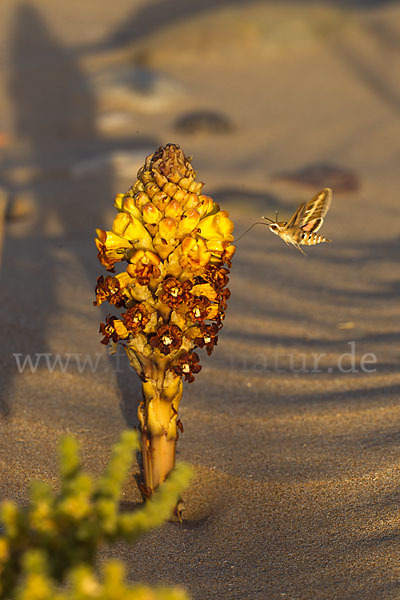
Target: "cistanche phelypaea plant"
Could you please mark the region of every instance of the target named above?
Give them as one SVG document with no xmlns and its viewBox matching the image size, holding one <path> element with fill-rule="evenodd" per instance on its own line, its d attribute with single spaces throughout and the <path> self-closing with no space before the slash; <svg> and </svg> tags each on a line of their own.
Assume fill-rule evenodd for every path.
<svg viewBox="0 0 400 600">
<path fill-rule="evenodd" d="M 146 158 L 144 166 L 139 170 L 136 181 L 126 194 L 118 194 L 115 199 L 116 214 L 111 231 L 97 230 L 98 259 L 106 269 L 114 274 L 97 278 L 95 306 L 107 301 L 121 312 L 119 316 L 109 315 L 100 327 L 104 343 L 122 343 L 133 367 L 141 378 L 143 395 L 138 408 L 143 464 L 144 496 L 150 496 L 174 466 L 176 443 L 181 422 L 178 418 L 178 409 L 182 394 L 183 378 L 190 383 L 201 368 L 195 348 L 205 348 L 209 355 L 217 342 L 230 293 L 227 287 L 229 270 L 234 252 L 233 224 L 227 212 L 220 209 L 211 197 L 202 194 L 203 183 L 197 181 L 191 162 L 177 144 L 168 144 Z M 116 273 L 116 265 L 124 268 Z"/>
</svg>

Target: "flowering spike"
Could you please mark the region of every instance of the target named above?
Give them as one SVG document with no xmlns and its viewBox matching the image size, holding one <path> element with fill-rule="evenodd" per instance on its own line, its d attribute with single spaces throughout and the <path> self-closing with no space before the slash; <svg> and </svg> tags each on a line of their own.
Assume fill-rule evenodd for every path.
<svg viewBox="0 0 400 600">
<path fill-rule="evenodd" d="M 201 368 L 200 359 L 194 349 L 203 347 L 210 355 L 217 341 L 224 317 L 229 293 L 227 287 L 230 262 L 235 250 L 233 244 L 233 224 L 226 211 L 222 211 L 210 197 L 202 194 L 203 183 L 198 182 L 190 160 L 177 144 L 167 144 L 145 159 L 145 165 L 138 171 L 137 180 L 126 194 L 118 194 L 114 200 L 118 212 L 111 231 L 98 230 L 97 246 L 101 263 L 109 270 L 113 270 L 116 263 L 125 262 L 127 270 L 114 276 L 99 277 L 97 282 L 95 306 L 105 301 L 122 311 L 120 318 L 111 314 L 101 326 L 102 343 L 121 342 L 124 346 L 131 364 L 142 380 L 143 398 L 139 405 L 138 414 L 141 429 L 145 495 L 151 495 L 173 467 L 175 460 L 175 446 L 178 435 L 178 408 L 182 393 L 182 379 L 191 383 Z"/>
</svg>

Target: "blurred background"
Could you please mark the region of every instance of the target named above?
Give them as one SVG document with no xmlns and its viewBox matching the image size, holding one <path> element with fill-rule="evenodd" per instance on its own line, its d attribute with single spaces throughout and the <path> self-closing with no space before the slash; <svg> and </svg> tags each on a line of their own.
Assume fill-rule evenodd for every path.
<svg viewBox="0 0 400 600">
<path fill-rule="evenodd" d="M 130 187 L 145 156 L 167 142 L 178 142 L 190 156 L 207 193 L 231 213 L 238 235 L 263 215 L 288 218 L 298 204 L 331 185 L 335 199 L 323 231 L 335 244 L 311 249 L 314 261 L 305 261 L 261 226 L 253 229 L 241 242 L 235 259 L 239 274 L 236 302 L 245 313 L 249 297 L 243 286 L 260 285 L 258 321 L 276 317 L 265 326 L 280 329 L 279 317 L 303 327 L 298 338 L 316 328 L 321 305 L 325 307 L 319 325 L 336 330 L 337 322 L 356 322 L 358 308 L 369 290 L 369 313 L 361 327 L 371 329 L 371 301 L 378 296 L 397 299 L 398 277 L 391 267 L 399 247 L 398 227 L 400 68 L 400 7 L 398 2 L 301 2 L 197 1 L 163 0 L 147 2 L 137 0 L 51 2 L 47 0 L 2 0 L 0 11 L 1 76 L 0 103 L 0 207 L 2 227 L 4 306 L 12 308 L 9 336 L 19 335 L 14 324 L 29 321 L 30 335 L 22 335 L 22 351 L 33 351 L 32 338 L 43 353 L 51 347 L 50 336 L 63 337 L 52 321 L 63 311 L 69 336 L 74 329 L 69 302 L 82 311 L 99 270 L 92 241 L 94 227 L 109 228 L 114 215 L 113 196 Z M 282 314 L 282 295 L 294 300 Z M 267 292 L 270 312 L 263 306 Z M 374 317 L 385 317 L 382 309 Z"/>
<path fill-rule="evenodd" d="M 145 153 L 153 150 L 156 145 L 177 140 L 189 154 L 193 154 L 198 172 L 215 194 L 249 217 L 250 205 L 269 209 L 269 196 L 274 209 L 284 193 L 303 198 L 322 185 L 332 185 L 337 193 L 356 193 L 378 169 L 383 179 L 398 156 L 397 138 L 393 129 L 398 123 L 400 93 L 398 73 L 398 2 L 244 2 L 239 0 L 201 1 L 162 0 L 157 2 L 118 0 L 111 6 L 104 2 L 71 2 L 66 6 L 46 1 L 3 1 L 1 8 L 2 89 L 1 114 L 2 179 L 7 190 L 25 198 L 26 207 L 37 193 L 36 186 L 57 178 L 63 186 L 108 176 L 96 203 L 100 221 L 104 198 L 129 185 Z M 83 202 L 81 193 L 79 205 L 85 211 L 92 201 Z"/>
<path fill-rule="evenodd" d="M 309 249 L 307 260 L 260 225 L 239 242 L 231 278 L 232 301 L 217 350 L 185 397 L 182 413 L 186 431 L 181 452 L 209 479 L 210 470 L 275 482 L 323 480 L 364 469 L 376 472 L 398 447 L 398 420 L 383 411 L 379 425 L 363 408 L 392 406 L 398 397 L 399 330 L 400 46 L 400 4 L 396 1 L 371 1 L 110 0 L 0 0 L 0 228 L 3 343 L 0 353 L 0 402 L 4 431 L 1 456 L 6 494 L 21 496 L 31 475 L 53 476 L 55 442 L 67 428 L 91 444 L 86 457 L 96 471 L 106 459 L 105 449 L 125 424 L 134 425 L 138 385 L 126 368 L 112 373 L 105 349 L 99 345 L 98 324 L 107 312 L 92 307 L 96 277 L 102 273 L 93 242 L 95 227 L 110 228 L 114 215 L 113 196 L 130 188 L 146 155 L 167 142 L 176 142 L 190 155 L 205 191 L 231 213 L 237 236 L 263 215 L 287 219 L 297 206 L 328 185 L 333 188 L 333 203 L 321 233 L 334 241 Z M 276 500 L 276 514 L 248 512 L 253 522 L 248 550 L 231 555 L 247 572 L 235 584 L 238 598 L 245 598 L 251 582 L 255 597 L 266 597 L 259 547 L 266 557 L 277 556 L 269 589 L 277 593 L 303 569 L 305 589 L 312 584 L 319 600 L 334 575 L 308 575 L 304 556 L 323 563 L 325 550 L 300 540 L 296 567 L 285 569 L 288 515 L 296 514 L 297 501 L 287 510 Z M 34 373 L 18 373 L 14 353 L 75 353 L 102 357 L 95 377 L 88 371 L 49 372 L 42 366 Z M 361 447 L 337 438 L 332 428 L 290 430 L 290 417 L 308 414 L 338 414 L 354 409 L 347 421 L 348 440 L 356 438 Z M 282 358 L 283 372 L 268 372 L 277 347 L 283 356 L 325 352 L 324 374 L 294 374 L 288 359 Z M 368 351 L 378 358 L 378 372 L 343 375 L 333 372 L 338 356 L 347 351 L 349 341 L 356 341 L 357 360 Z M 232 538 L 223 551 L 228 555 L 235 546 L 235 528 L 244 510 L 242 497 L 236 508 L 222 505 Z M 213 551 L 197 570 L 185 576 L 206 593 L 212 569 Z M 249 436 L 242 416 L 250 405 L 262 425 Z M 181 580 L 179 565 L 170 558 L 164 575 L 175 583 Z M 193 519 L 204 518 L 202 479 L 193 493 L 199 508 Z M 229 597 L 227 583 L 215 576 L 216 597 Z M 383 557 L 379 567 L 389 583 L 392 573 Z M 348 550 L 345 541 L 337 551 L 339 565 Z M 379 597 L 372 586 L 356 597 Z M 153 578 L 151 567 L 142 564 L 144 577 Z M 316 458 L 306 453 L 311 438 Z M 364 434 L 377 445 L 364 447 Z M 230 492 L 240 484 L 224 480 Z M 206 524 L 204 541 L 213 537 Z"/>
</svg>

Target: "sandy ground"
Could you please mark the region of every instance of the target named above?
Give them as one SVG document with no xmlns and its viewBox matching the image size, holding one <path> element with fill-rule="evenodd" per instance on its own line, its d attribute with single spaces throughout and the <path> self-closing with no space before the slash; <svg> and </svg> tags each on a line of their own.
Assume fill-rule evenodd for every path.
<svg viewBox="0 0 400 600">
<path fill-rule="evenodd" d="M 197 478 L 185 495 L 187 508 L 184 526 L 170 524 L 146 537 L 133 549 L 122 545 L 106 553 L 127 560 L 130 579 L 184 584 L 194 599 L 381 600 L 400 598 L 400 457 L 399 292 L 400 28 L 400 6 L 396 3 L 368 4 L 212 2 L 97 0 L 62 2 L 2 0 L 0 8 L 0 183 L 13 203 L 6 226 L 1 274 L 2 340 L 0 354 L 1 392 L 0 494 L 25 502 L 30 479 L 40 477 L 56 483 L 56 450 L 59 437 L 68 430 L 78 436 L 87 468 L 98 474 L 122 428 L 133 424 L 139 384 L 122 361 L 118 373 L 99 342 L 98 325 L 105 312 L 92 306 L 94 283 L 100 273 L 93 242 L 93 229 L 111 225 L 113 195 L 128 188 L 144 155 L 166 141 L 177 141 L 190 155 L 207 192 L 229 210 L 239 234 L 263 214 L 285 216 L 323 187 L 285 181 L 275 176 L 321 162 L 350 170 L 359 181 L 358 190 L 337 193 L 322 232 L 335 242 L 310 249 L 307 259 L 259 226 L 239 243 L 231 276 L 232 299 L 218 346 L 194 384 L 186 387 L 181 414 L 186 431 L 179 441 L 179 457 L 194 464 Z M 19 372 L 14 355 L 80 353 L 99 360 L 95 374 L 72 363 L 65 371 L 49 372 L 42 361 L 36 372 Z M 178 133 L 175 120 L 194 110 L 218 110 L 234 124 L 231 133 Z M 113 75 L 139 68 L 155 75 L 145 94 L 112 82 Z M 337 363 L 353 346 L 356 363 L 352 372 L 341 372 Z M 139 498 L 132 480 L 124 499 L 133 503 Z M 315 356 L 322 353 L 319 373 L 312 372 Z M 377 360 L 361 370 L 362 358 Z M 309 372 L 297 373 L 303 359 Z"/>
</svg>

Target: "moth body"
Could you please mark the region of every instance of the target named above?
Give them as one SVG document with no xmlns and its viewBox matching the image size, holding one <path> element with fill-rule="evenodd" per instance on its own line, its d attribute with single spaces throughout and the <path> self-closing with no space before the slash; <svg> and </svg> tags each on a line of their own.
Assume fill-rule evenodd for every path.
<svg viewBox="0 0 400 600">
<path fill-rule="evenodd" d="M 286 244 L 294 246 L 304 254 L 304 251 L 299 246 L 304 245 L 308 246 L 331 241 L 327 238 L 317 233 L 323 224 L 324 218 L 330 207 L 332 196 L 332 192 L 330 188 L 326 188 L 320 192 L 308 203 L 302 203 L 297 209 L 288 222 L 268 219 L 270 223 L 268 227 L 270 231 L 279 236 Z"/>
<path fill-rule="evenodd" d="M 307 234 L 303 234 L 303 238 L 300 242 L 301 245 L 314 245 L 325 242 L 331 242 L 331 240 L 323 236 L 312 232 Z"/>
</svg>

